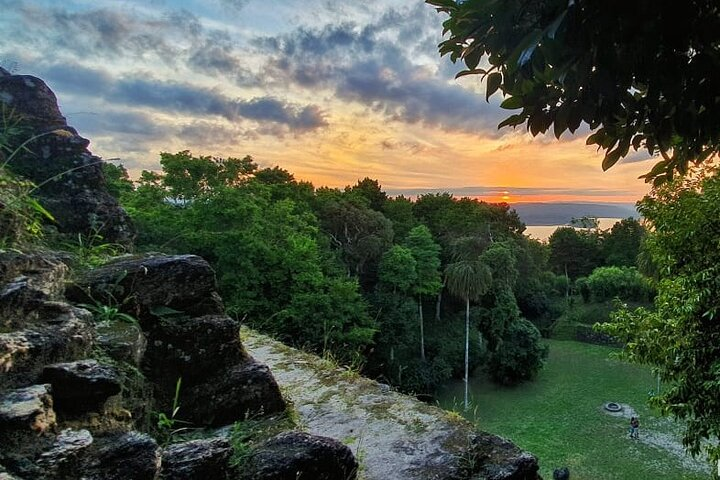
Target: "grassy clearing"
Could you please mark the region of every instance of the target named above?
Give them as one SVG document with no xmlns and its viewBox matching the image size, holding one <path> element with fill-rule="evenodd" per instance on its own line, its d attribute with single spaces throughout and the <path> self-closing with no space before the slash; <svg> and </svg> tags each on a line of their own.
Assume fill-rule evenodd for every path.
<svg viewBox="0 0 720 480">
<path fill-rule="evenodd" d="M 679 446 L 679 429 L 672 421 L 656 417 L 646 405 L 648 393 L 657 387 L 650 370 L 608 358 L 611 349 L 577 342 L 551 340 L 548 363 L 537 381 L 514 388 L 499 387 L 481 378 L 470 379 L 474 405 L 466 415 L 483 430 L 512 439 L 515 443 L 539 457 L 543 478 L 552 478 L 552 469 L 567 466 L 574 480 L 647 480 L 665 478 L 694 480 L 708 478 L 708 473 L 697 470 L 698 466 L 682 456 Z M 610 401 L 631 405 L 641 416 L 641 441 L 630 440 L 627 435 L 628 419 L 609 415 L 602 411 L 603 404 Z M 442 407 L 456 410 L 462 395 L 462 381 L 447 386 L 439 398 Z"/>
</svg>

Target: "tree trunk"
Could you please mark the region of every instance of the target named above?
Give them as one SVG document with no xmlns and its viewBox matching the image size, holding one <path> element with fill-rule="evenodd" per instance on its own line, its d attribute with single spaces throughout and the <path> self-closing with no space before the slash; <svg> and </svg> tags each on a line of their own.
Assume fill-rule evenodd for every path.
<svg viewBox="0 0 720 480">
<path fill-rule="evenodd" d="M 427 358 L 425 357 L 424 334 L 424 325 L 423 312 L 422 299 L 421 295 L 418 295 L 418 308 L 419 312 L 420 330 L 420 344 L 421 358 L 423 362 Z"/>
<path fill-rule="evenodd" d="M 439 322 L 440 320 L 441 309 L 442 293 L 442 288 L 438 293 L 436 301 L 435 321 Z"/>
<path fill-rule="evenodd" d="M 464 401 L 464 407 L 466 411 L 469 409 L 468 393 L 469 387 L 469 323 L 470 311 L 469 296 L 466 300 L 466 327 L 465 350 L 465 376 L 464 380 L 465 384 Z"/>
</svg>

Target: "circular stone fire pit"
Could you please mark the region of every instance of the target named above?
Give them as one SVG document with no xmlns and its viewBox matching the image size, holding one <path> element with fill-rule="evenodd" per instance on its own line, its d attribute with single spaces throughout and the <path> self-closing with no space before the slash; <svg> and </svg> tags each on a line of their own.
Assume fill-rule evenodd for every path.
<svg viewBox="0 0 720 480">
<path fill-rule="evenodd" d="M 616 413 L 622 411 L 622 406 L 619 404 L 615 402 L 609 402 L 604 404 L 604 409 L 610 412 Z"/>
</svg>

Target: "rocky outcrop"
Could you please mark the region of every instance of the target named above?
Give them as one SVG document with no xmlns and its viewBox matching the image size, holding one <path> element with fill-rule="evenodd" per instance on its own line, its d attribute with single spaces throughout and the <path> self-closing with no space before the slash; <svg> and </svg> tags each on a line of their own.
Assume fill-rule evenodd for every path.
<svg viewBox="0 0 720 480">
<path fill-rule="evenodd" d="M 0 334 L 0 389 L 15 387 L 34 383 L 46 364 L 83 358 L 88 354 L 92 346 L 94 335 L 92 316 L 88 311 L 62 303 L 45 302 L 41 305 L 38 320 L 26 325 L 23 329 Z"/>
<path fill-rule="evenodd" d="M 146 330 L 163 317 L 161 307 L 174 310 L 188 317 L 194 317 L 217 314 L 224 314 L 224 308 L 215 286 L 215 273 L 205 260 L 195 255 L 178 255 L 174 256 L 157 254 L 137 257 L 132 256 L 121 258 L 88 272 L 76 282 L 76 287 L 69 289 L 68 295 L 72 300 L 86 303 L 90 300 L 110 305 L 119 304 L 125 312 L 137 318 Z"/>
<path fill-rule="evenodd" d="M 55 95 L 41 79 L 26 75 L 13 75 L 4 70 L 0 75 L 0 105 L 20 117 L 25 130 L 24 135 L 15 139 L 16 147 L 29 138 L 36 136 L 35 140 L 27 144 L 27 151 L 23 150 L 16 155 L 9 166 L 13 171 L 29 179 L 39 186 L 38 194 L 44 207 L 52 213 L 60 232 L 90 234 L 99 233 L 106 241 L 130 244 L 134 234 L 129 217 L 108 192 L 102 170 L 102 160 L 88 152 L 89 141 L 79 136 L 76 130 L 69 126 L 60 111 Z"/>
<path fill-rule="evenodd" d="M 220 372 L 205 382 L 197 384 L 187 391 L 182 397 L 186 416 L 194 423 L 203 425 L 218 426 L 227 424 L 240 419 L 262 416 L 284 411 L 286 406 L 274 377 L 267 366 L 249 358 L 243 362 Z"/>
<path fill-rule="evenodd" d="M 221 426 L 251 415 L 265 415 L 283 411 L 285 407 L 280 391 L 267 367 L 256 362 L 245 352 L 240 342 L 238 322 L 223 313 L 222 301 L 216 291 L 214 271 L 204 259 L 191 255 L 149 255 L 145 256 L 121 258 L 86 274 L 68 292 L 68 296 L 77 301 L 102 301 L 111 302 L 138 320 L 147 339 L 147 346 L 140 366 L 155 387 L 157 407 L 161 412 L 171 409 L 178 379 L 181 379 L 179 418 L 199 426 Z"/>
<path fill-rule="evenodd" d="M 70 412 L 100 411 L 102 406 L 109 397 L 119 394 L 121 390 L 121 383 L 119 374 L 115 368 L 106 365 L 102 365 L 95 360 L 83 360 L 67 363 L 54 364 L 45 367 L 42 374 L 42 381 L 51 384 L 56 410 Z"/>
<path fill-rule="evenodd" d="M 67 275 L 68 269 L 61 259 L 52 255 L 24 254 L 13 252 L 0 252 L 0 299 L 0 328 L 8 329 L 21 327 L 33 320 L 37 320 L 42 312 L 38 312 L 45 302 L 60 300 L 64 292 L 64 282 Z"/>
<path fill-rule="evenodd" d="M 59 434 L 51 447 L 40 455 L 37 461 L 38 467 L 42 470 L 45 477 L 56 478 L 67 478 L 77 474 L 81 466 L 83 457 L 85 457 L 94 440 L 92 436 L 88 430 L 78 430 L 66 429 Z"/>
<path fill-rule="evenodd" d="M 0 396 L 0 438 L 6 441 L 1 443 L 6 445 L 14 434 L 20 435 L 31 434 L 39 435 L 50 433 L 56 424 L 56 416 L 53 407 L 50 385 L 34 385 L 32 386 L 10 391 Z"/>
<path fill-rule="evenodd" d="M 341 479 L 353 480 L 357 477 L 358 464 L 350 449 L 338 441 L 330 438 L 317 436 L 301 432 L 287 432 L 270 439 L 258 448 L 243 467 L 240 477 L 243 480 L 334 480 Z"/>
<path fill-rule="evenodd" d="M 537 480 L 539 467 L 536 458 L 527 452 L 521 450 L 511 442 L 497 436 L 488 434 L 477 434 L 472 440 L 471 452 L 476 462 L 480 467 L 479 472 L 473 476 L 471 480 Z"/>
<path fill-rule="evenodd" d="M 171 445 L 162 452 L 162 467 L 160 479 L 165 480 L 193 480 L 197 479 L 228 480 L 235 477 L 234 472 L 229 463 L 233 450 L 229 442 L 224 439 L 215 439 L 195 440 Z"/>
<path fill-rule="evenodd" d="M 161 462 L 161 456 L 160 449 L 154 439 L 147 435 L 134 432 L 109 436 L 97 441 L 96 446 L 83 461 L 81 468 L 81 474 L 77 477 L 89 480 L 155 480 L 159 474 Z"/>
<path fill-rule="evenodd" d="M 288 393 L 288 399 L 295 407 L 301 424 L 308 433 L 329 437 L 349 444 L 363 454 L 362 474 L 363 480 L 487 480 L 492 479 L 539 480 L 537 459 L 507 441 L 495 436 L 478 432 L 475 426 L 457 416 L 392 390 L 381 384 L 346 371 L 313 355 L 295 350 L 259 333 L 244 328 L 242 333 L 244 346 L 253 357 L 269 366 L 278 382 Z"/>
</svg>

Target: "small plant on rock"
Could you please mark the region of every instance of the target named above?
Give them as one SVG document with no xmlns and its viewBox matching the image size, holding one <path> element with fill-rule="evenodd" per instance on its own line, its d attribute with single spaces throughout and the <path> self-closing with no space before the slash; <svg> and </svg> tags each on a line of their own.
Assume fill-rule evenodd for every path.
<svg viewBox="0 0 720 480">
<path fill-rule="evenodd" d="M 176 382 L 175 393 L 172 408 L 169 415 L 168 415 L 163 412 L 157 412 L 157 423 L 158 439 L 163 446 L 170 444 L 174 439 L 178 435 L 189 430 L 189 427 L 182 427 L 178 428 L 178 424 L 189 424 L 189 422 L 183 421 L 176 418 L 179 411 L 180 410 L 179 399 L 182 377 L 179 377 Z"/>
</svg>

